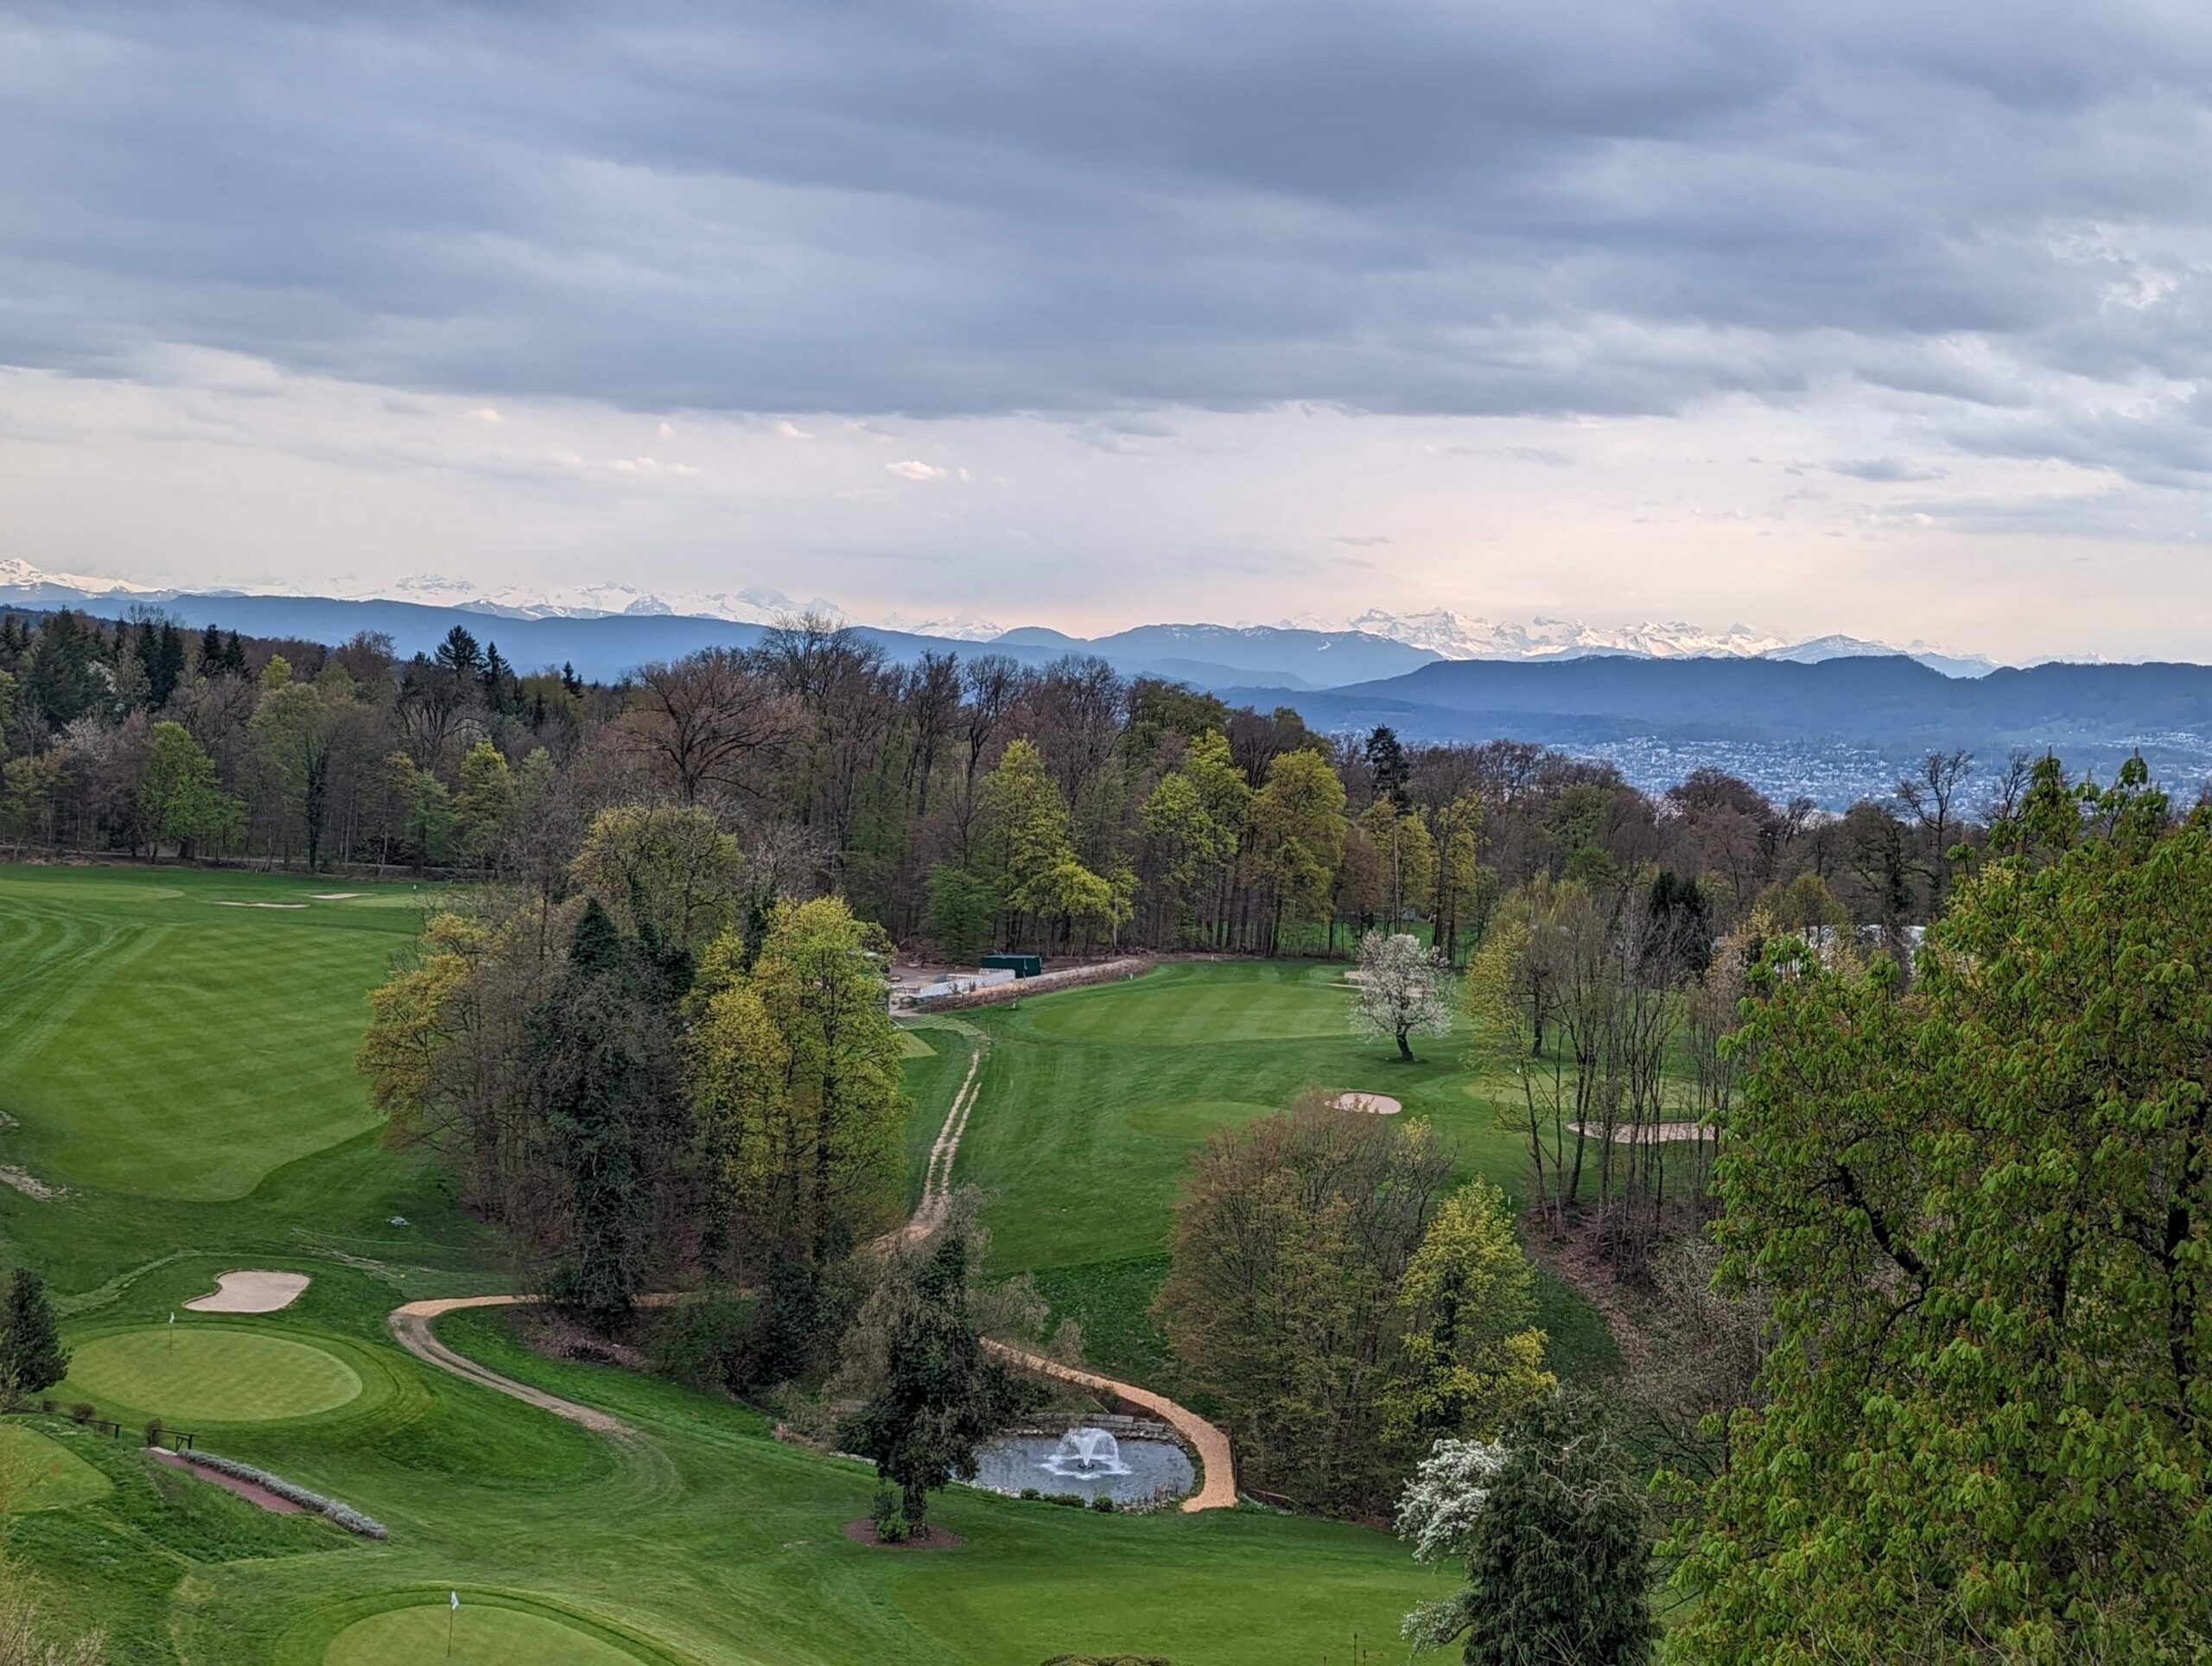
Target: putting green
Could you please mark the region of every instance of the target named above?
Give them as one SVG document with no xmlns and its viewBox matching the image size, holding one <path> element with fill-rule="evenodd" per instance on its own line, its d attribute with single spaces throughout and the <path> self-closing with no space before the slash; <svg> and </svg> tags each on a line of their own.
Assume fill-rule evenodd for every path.
<svg viewBox="0 0 2212 1666">
<path fill-rule="evenodd" d="M 363 1383 L 352 1368 L 334 1355 L 308 1344 L 241 1331 L 167 1326 L 102 1337 L 76 1347 L 68 1378 L 56 1396 L 79 1394 L 105 1408 L 117 1402 L 188 1424 L 194 1420 L 236 1422 L 268 1421 L 303 1416 L 346 1404 L 362 1393 Z"/>
<path fill-rule="evenodd" d="M 637 1666 L 639 1656 L 597 1637 L 537 1612 L 465 1601 L 457 1612 L 444 1603 L 394 1609 L 353 1623 L 334 1637 L 324 1656 L 325 1666 L 397 1666 L 397 1663 L 439 1662 L 447 1658 L 448 1624 L 451 1627 L 451 1659 L 474 1666 Z"/>
<path fill-rule="evenodd" d="M 55 1441 L 31 1428 L 17 1424 L 0 1424 L 0 1507 L 11 1513 L 53 1509 L 85 1502 L 110 1491 L 111 1484 L 95 1469 Z"/>
</svg>

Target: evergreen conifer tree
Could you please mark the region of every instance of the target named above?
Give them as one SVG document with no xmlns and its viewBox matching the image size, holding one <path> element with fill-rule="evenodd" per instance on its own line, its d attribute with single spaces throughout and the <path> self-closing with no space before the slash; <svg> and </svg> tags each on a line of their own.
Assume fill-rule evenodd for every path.
<svg viewBox="0 0 2212 1666">
<path fill-rule="evenodd" d="M 39 1275 L 27 1268 L 14 1271 L 8 1293 L 3 1328 L 0 1328 L 0 1383 L 13 1397 L 35 1394 L 60 1382 L 67 1374 L 70 1355 L 60 1344 L 55 1317 Z"/>
</svg>

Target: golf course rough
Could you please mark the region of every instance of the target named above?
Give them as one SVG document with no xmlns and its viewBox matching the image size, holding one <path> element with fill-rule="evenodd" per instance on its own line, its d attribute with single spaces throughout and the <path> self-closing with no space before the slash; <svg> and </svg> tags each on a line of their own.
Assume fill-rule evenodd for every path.
<svg viewBox="0 0 2212 1666">
<path fill-rule="evenodd" d="M 104 1335 L 76 1347 L 62 1394 L 78 1393 L 95 1402 L 143 1408 L 175 1421 L 259 1422 L 309 1416 L 348 1404 L 363 1393 L 362 1379 L 346 1362 L 311 1344 L 242 1330 L 163 1326 Z"/>
</svg>

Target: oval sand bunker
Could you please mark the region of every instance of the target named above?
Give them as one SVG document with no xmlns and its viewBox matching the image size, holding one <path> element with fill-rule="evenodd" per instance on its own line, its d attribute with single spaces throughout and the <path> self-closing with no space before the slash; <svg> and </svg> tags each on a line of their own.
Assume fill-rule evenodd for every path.
<svg viewBox="0 0 2212 1666">
<path fill-rule="evenodd" d="M 1402 1101 L 1393 1097 L 1381 1094 L 1355 1091 L 1340 1093 L 1329 1101 L 1332 1107 L 1338 1110 L 1377 1115 L 1397 1115 L 1402 1110 Z"/>
<path fill-rule="evenodd" d="M 195 1311 L 232 1313 L 263 1313 L 278 1311 L 290 1305 L 309 1285 L 309 1275 L 296 1273 L 247 1269 L 220 1274 L 215 1293 L 188 1301 L 183 1306 Z"/>
</svg>

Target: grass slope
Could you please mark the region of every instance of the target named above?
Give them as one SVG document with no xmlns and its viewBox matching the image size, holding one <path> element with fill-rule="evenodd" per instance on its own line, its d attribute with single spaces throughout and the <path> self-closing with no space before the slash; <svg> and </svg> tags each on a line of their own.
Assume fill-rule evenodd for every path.
<svg viewBox="0 0 2212 1666">
<path fill-rule="evenodd" d="M 1383 1641 L 1406 1608 L 1447 1587 L 1385 1535 L 1256 1512 L 1113 1517 L 956 1490 L 940 1510 L 961 1548 L 915 1555 L 850 1544 L 840 1525 L 865 1513 L 875 1483 L 863 1466 L 779 1445 L 760 1412 L 661 1381 L 529 1354 L 496 1309 L 452 1314 L 440 1335 L 499 1370 L 617 1412 L 639 1434 L 612 1441 L 419 1364 L 389 1341 L 384 1315 L 403 1299 L 503 1288 L 505 1265 L 423 1164 L 378 1147 L 349 1069 L 370 987 L 416 922 L 414 892 L 224 874 L 0 868 L 0 1103 L 22 1126 L 0 1132 L 0 1157 L 72 1188 L 49 1202 L 0 1188 L 0 1248 L 48 1274 L 99 1409 L 134 1427 L 148 1415 L 201 1418 L 201 1445 L 268 1467 L 383 1519 L 391 1539 L 368 1543 L 310 1516 L 278 1517 L 58 1418 L 0 1424 L 0 1444 L 50 1442 L 82 1497 L 10 1517 L 8 1547 L 121 1662 L 297 1663 L 407 1656 L 457 1589 L 467 1616 L 512 1612 L 543 1624 L 485 1618 L 485 1643 L 553 1663 L 572 1637 L 641 1661 L 1027 1665 L 1058 1652 L 1163 1654 L 1179 1663 L 1280 1663 Z M 1243 1068 L 1199 1066 L 1208 1037 L 1173 1001 L 1094 1011 L 1090 1002 L 1152 995 L 1148 980 L 964 1023 L 930 1024 L 907 1066 L 917 1169 L 984 1033 L 995 1038 L 971 1134 L 998 1170 L 1006 1235 L 1032 1264 L 1094 1269 L 1156 1256 L 1163 1212 L 1192 1129 L 1271 1107 L 1281 1086 L 1354 1045 L 1332 1021 L 1326 971 L 1223 966 L 1213 1031 L 1244 1014 Z M 249 1320 L 183 1310 L 224 1269 L 291 1268 L 315 1281 L 283 1313 Z M 1014 1148 L 1062 1116 L 1098 1155 L 1147 1170 L 1126 1175 L 1127 1220 L 1096 1180 L 1063 1185 Z M 1206 1109 L 1180 1119 L 1151 1071 L 1171 1068 L 1206 1088 Z M 361 1383 L 344 1402 L 305 1410 L 326 1359 Z M 1055 1079 L 1081 1087 L 1069 1113 L 1027 1091 Z M 1309 1051 L 1262 1080 L 1250 1062 L 1284 1046 Z M 1117 1033 L 1134 1049 L 1117 1089 L 1108 1066 Z M 322 889 L 371 889 L 341 904 L 315 900 Z M 1033 1207 L 1012 1186 L 1031 1179 L 1047 1189 Z M 265 1375 L 284 1391 L 253 1404 Z M 1436 1096 L 1460 1091 L 1438 1066 Z"/>
</svg>

